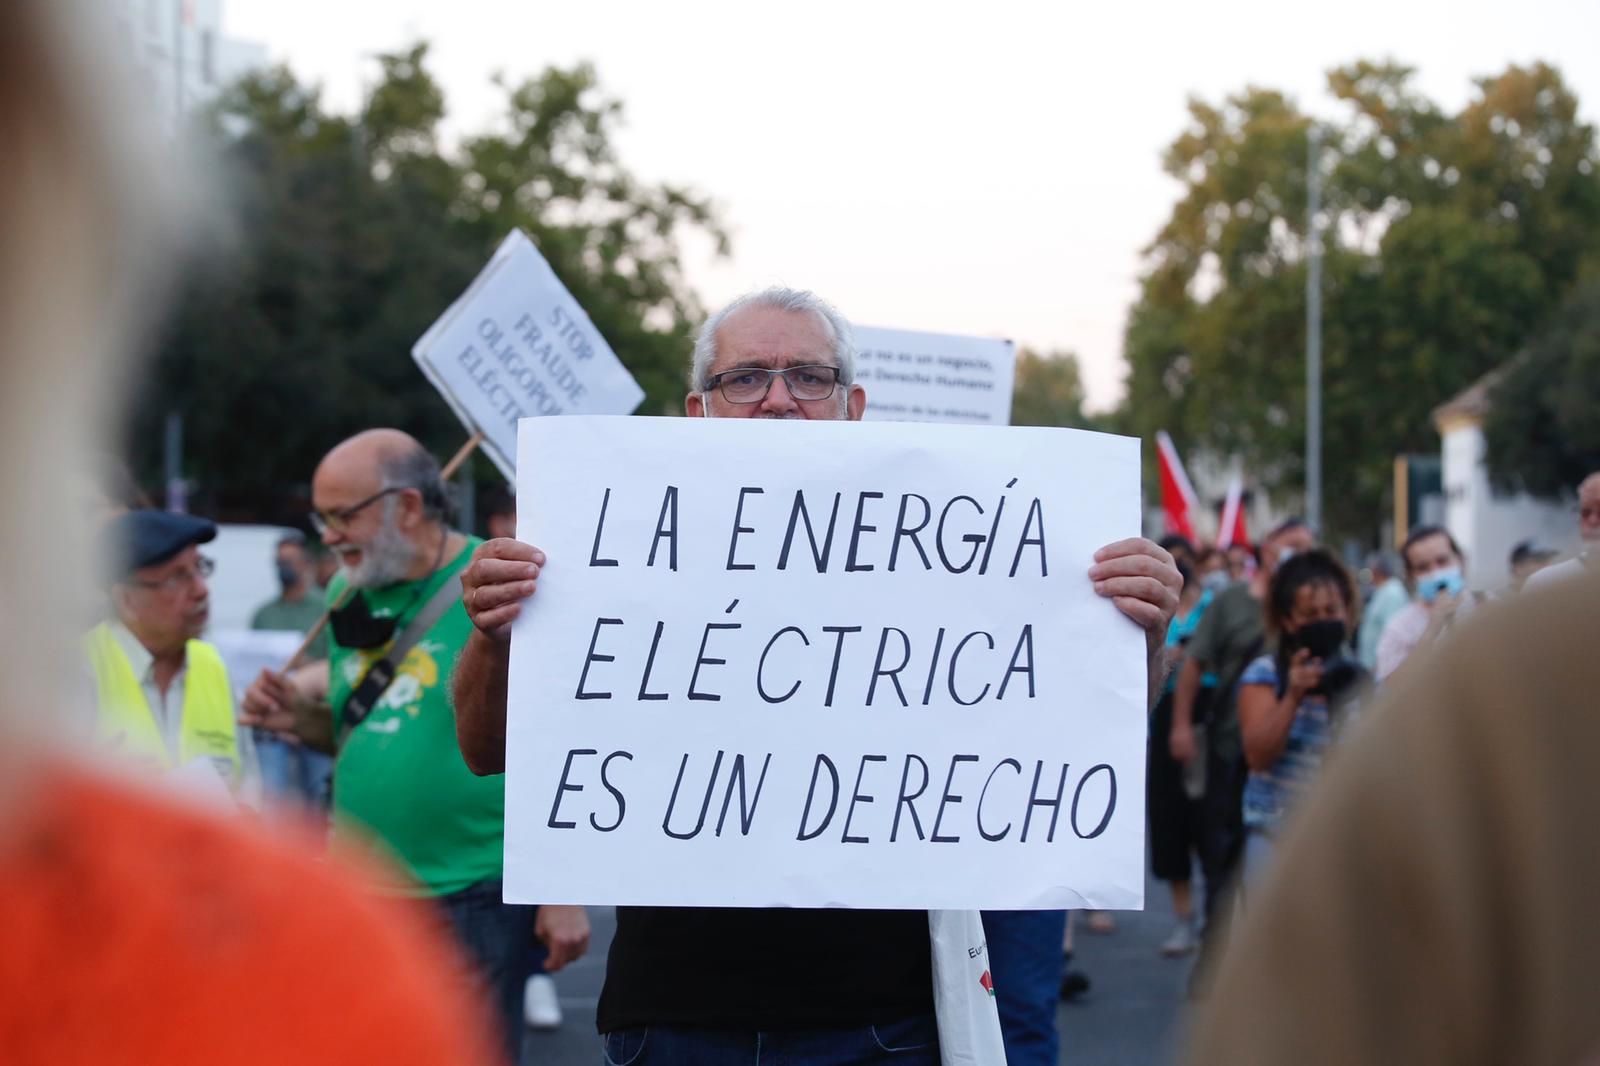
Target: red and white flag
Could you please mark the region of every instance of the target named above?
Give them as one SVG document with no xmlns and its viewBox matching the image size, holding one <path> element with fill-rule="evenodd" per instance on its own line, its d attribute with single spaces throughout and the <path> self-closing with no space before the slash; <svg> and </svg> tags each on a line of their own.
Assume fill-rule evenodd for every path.
<svg viewBox="0 0 1600 1066">
<path fill-rule="evenodd" d="M 1235 544 L 1248 546 L 1250 544 L 1242 501 L 1242 470 L 1236 465 L 1231 477 L 1219 523 L 1217 547 L 1224 550 Z"/>
<path fill-rule="evenodd" d="M 1167 534 L 1179 534 L 1193 541 L 1197 538 L 1194 523 L 1198 507 L 1196 495 L 1170 436 L 1163 430 L 1156 433 L 1160 476 L 1161 499 Z"/>
</svg>

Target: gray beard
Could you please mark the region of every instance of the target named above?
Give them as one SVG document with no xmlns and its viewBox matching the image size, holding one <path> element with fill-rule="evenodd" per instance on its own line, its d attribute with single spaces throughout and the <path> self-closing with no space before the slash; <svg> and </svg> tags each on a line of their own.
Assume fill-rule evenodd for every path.
<svg viewBox="0 0 1600 1066">
<path fill-rule="evenodd" d="M 418 553 L 415 547 L 398 528 L 391 512 L 385 514 L 383 522 L 370 544 L 362 550 L 363 558 L 358 566 L 344 568 L 348 583 L 354 588 L 377 588 L 397 583 L 403 580 L 416 561 Z"/>
</svg>

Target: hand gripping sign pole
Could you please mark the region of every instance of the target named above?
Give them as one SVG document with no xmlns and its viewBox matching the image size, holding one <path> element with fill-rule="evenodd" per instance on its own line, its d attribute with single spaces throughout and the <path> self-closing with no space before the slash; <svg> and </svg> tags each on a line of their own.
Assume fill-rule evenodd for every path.
<svg viewBox="0 0 1600 1066">
<path fill-rule="evenodd" d="M 301 664 L 306 654 L 328 623 L 332 611 L 344 606 L 354 592 L 353 588 L 347 588 L 340 601 L 322 615 L 307 632 L 300 645 L 280 671 L 287 674 Z M 441 481 L 448 482 L 485 439 L 482 431 L 477 431 L 470 436 L 441 470 Z"/>
</svg>

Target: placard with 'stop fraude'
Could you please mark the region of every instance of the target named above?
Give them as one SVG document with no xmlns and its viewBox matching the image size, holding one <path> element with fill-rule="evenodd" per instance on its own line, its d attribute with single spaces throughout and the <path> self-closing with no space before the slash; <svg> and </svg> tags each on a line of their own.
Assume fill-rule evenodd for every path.
<svg viewBox="0 0 1600 1066">
<path fill-rule="evenodd" d="M 1011 340 L 864 326 L 852 326 L 857 354 L 856 380 L 866 388 L 868 399 L 864 418 L 869 421 L 912 421 L 1006 426 L 1010 423 L 1015 367 L 1015 346 Z"/>
<path fill-rule="evenodd" d="M 626 414 L 638 408 L 644 393 L 526 235 L 514 229 L 470 286 L 413 346 L 413 358 L 468 430 L 483 433 L 482 448 L 509 481 L 515 478 L 517 423 L 523 417 L 580 414 Z"/>
<path fill-rule="evenodd" d="M 518 538 L 547 552 L 537 591 L 513 626 L 508 701 L 505 898 L 510 902 L 627 905 L 911 908 L 1138 908 L 1143 900 L 1146 673 L 1143 632 L 1094 591 L 1086 575 L 1096 549 L 1140 530 L 1138 441 L 1072 430 L 836 422 L 578 417 L 523 420 L 520 431 Z"/>
</svg>

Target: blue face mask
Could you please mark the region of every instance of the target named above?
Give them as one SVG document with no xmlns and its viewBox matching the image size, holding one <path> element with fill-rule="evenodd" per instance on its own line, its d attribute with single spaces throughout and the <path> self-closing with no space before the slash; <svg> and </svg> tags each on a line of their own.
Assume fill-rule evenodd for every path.
<svg viewBox="0 0 1600 1066">
<path fill-rule="evenodd" d="M 1223 590 L 1231 583 L 1231 578 L 1226 570 L 1218 570 L 1207 573 L 1202 579 L 1201 583 L 1203 588 L 1216 592 Z"/>
<path fill-rule="evenodd" d="M 1459 567 L 1448 567 L 1436 571 L 1417 581 L 1417 591 L 1419 599 L 1425 604 L 1432 604 L 1442 592 L 1456 597 L 1463 591 L 1464 583 Z"/>
</svg>

